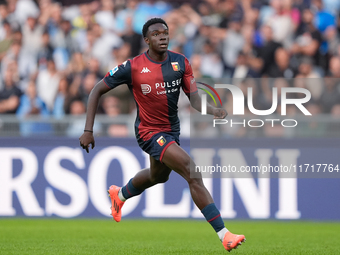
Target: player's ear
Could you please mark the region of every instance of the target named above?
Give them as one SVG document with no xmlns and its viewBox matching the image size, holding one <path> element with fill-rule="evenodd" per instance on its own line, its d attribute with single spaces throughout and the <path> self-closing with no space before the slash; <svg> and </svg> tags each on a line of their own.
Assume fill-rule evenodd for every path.
<svg viewBox="0 0 340 255">
<path fill-rule="evenodd" d="M 149 38 L 148 37 L 144 37 L 144 40 L 147 45 L 149 45 Z"/>
</svg>

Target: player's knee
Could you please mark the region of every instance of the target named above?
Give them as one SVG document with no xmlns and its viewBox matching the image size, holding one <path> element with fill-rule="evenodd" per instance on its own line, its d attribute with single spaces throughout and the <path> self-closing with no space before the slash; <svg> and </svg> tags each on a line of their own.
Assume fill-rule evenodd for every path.
<svg viewBox="0 0 340 255">
<path fill-rule="evenodd" d="M 169 176 L 167 175 L 163 175 L 165 176 L 160 176 L 158 179 L 158 183 L 164 183 L 168 181 L 169 180 Z"/>
<path fill-rule="evenodd" d="M 187 181 L 190 186 L 204 186 L 203 182 L 201 178 L 189 178 Z"/>
<path fill-rule="evenodd" d="M 191 165 L 190 164 L 190 160 L 185 160 L 181 162 L 178 167 L 180 171 L 179 174 L 183 176 L 185 180 L 187 180 L 189 182 L 191 178 L 190 175 L 190 169 Z"/>
<path fill-rule="evenodd" d="M 155 184 L 162 183 L 166 183 L 164 182 L 168 181 L 169 177 L 169 175 L 158 175 L 154 176 L 151 176 L 151 182 Z"/>
</svg>

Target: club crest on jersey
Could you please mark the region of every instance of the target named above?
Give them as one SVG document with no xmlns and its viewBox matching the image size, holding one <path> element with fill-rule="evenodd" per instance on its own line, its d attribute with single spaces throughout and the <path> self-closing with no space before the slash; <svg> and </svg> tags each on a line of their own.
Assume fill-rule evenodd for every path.
<svg viewBox="0 0 340 255">
<path fill-rule="evenodd" d="M 174 71 L 180 71 L 180 67 L 178 63 L 179 62 L 171 62 L 172 67 Z"/>
<path fill-rule="evenodd" d="M 147 84 L 141 84 L 141 89 L 143 94 L 145 95 L 151 92 L 151 86 Z"/>
<path fill-rule="evenodd" d="M 116 71 L 118 71 L 118 66 L 115 67 L 111 70 L 109 72 L 111 77 L 112 76 L 113 76 Z"/>
<path fill-rule="evenodd" d="M 165 138 L 162 136 L 157 139 L 157 143 L 161 146 L 163 146 L 166 142 Z"/>
</svg>

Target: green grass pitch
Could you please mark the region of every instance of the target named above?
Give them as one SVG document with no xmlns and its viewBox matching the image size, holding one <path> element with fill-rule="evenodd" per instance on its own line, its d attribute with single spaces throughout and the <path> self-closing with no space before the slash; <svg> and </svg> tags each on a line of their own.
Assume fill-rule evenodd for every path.
<svg viewBox="0 0 340 255">
<path fill-rule="evenodd" d="M 128 220 L 124 219 L 119 224 L 111 220 L 75 219 L 16 219 L 2 218 L 0 222 L 0 254 L 108 254 L 112 255 L 129 254 L 227 254 L 210 225 L 202 220 Z M 231 221 L 225 220 L 226 225 L 232 232 L 244 234 L 248 240 L 236 250 L 229 254 L 336 254 L 340 254 L 340 222 L 312 222 L 292 221 L 288 222 L 270 221 Z"/>
</svg>

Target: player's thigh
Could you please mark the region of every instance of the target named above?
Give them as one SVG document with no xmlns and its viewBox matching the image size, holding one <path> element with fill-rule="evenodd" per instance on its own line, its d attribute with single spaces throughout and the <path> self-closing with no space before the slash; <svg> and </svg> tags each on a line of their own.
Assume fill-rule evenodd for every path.
<svg viewBox="0 0 340 255">
<path fill-rule="evenodd" d="M 150 173 L 152 178 L 155 179 L 162 181 L 160 182 L 165 182 L 168 178 L 172 170 L 171 168 L 157 160 L 151 156 L 150 157 Z"/>
<path fill-rule="evenodd" d="M 185 179 L 188 181 L 190 180 L 190 172 L 194 170 L 195 166 L 195 164 L 191 158 L 185 150 L 181 148 L 178 144 L 174 143 L 168 147 L 164 153 L 163 157 L 162 162 L 170 168 L 172 169 L 179 174 Z M 201 177 L 196 175 L 195 178 L 199 178 Z"/>
</svg>

